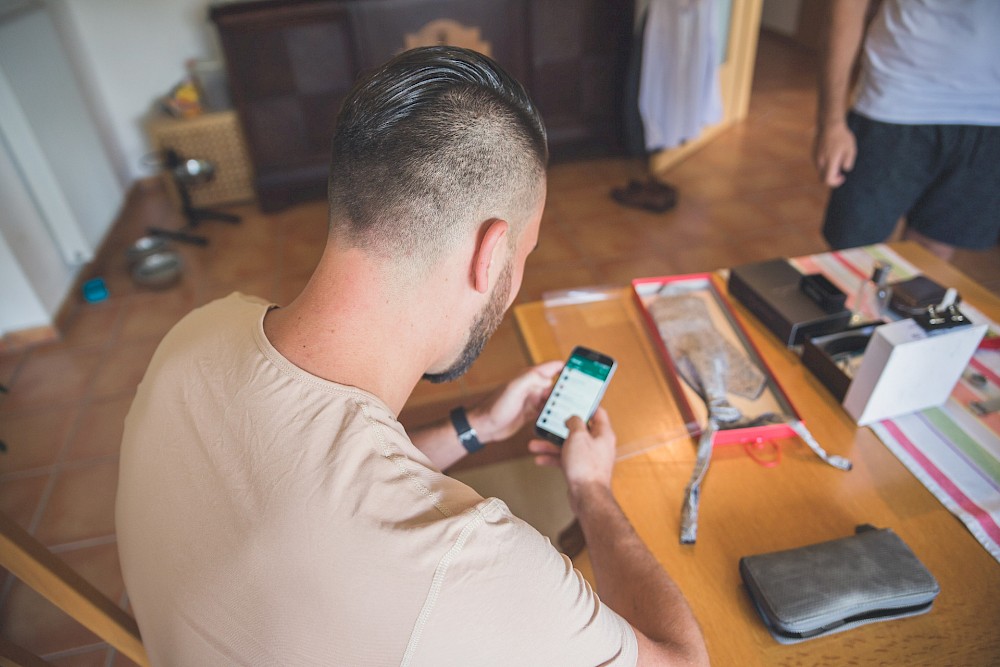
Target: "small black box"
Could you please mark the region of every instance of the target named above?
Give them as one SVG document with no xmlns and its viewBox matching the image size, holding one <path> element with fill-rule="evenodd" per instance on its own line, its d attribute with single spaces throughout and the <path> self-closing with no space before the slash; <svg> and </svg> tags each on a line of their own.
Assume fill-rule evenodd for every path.
<svg viewBox="0 0 1000 667">
<path fill-rule="evenodd" d="M 939 304 L 945 296 L 947 289 L 924 275 L 918 275 L 908 280 L 891 284 L 892 289 L 889 307 L 894 311 L 905 317 L 917 317 L 927 312 L 929 306 Z M 961 302 L 961 297 L 957 295 L 954 304 Z"/>
<path fill-rule="evenodd" d="M 800 289 L 816 303 L 827 313 L 835 313 L 845 309 L 846 295 L 825 276 L 819 273 L 802 275 L 800 281 Z"/>
<path fill-rule="evenodd" d="M 829 314 L 799 288 L 802 274 L 783 258 L 739 266 L 731 269 L 728 285 L 729 293 L 746 307 L 787 346 L 798 345 L 808 336 L 817 336 L 841 331 L 849 326 L 851 311 L 844 308 Z"/>
</svg>

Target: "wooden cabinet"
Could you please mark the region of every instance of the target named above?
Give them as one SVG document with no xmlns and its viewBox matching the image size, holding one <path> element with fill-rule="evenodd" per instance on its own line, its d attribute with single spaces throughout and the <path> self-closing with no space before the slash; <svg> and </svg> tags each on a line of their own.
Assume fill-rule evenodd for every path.
<svg viewBox="0 0 1000 667">
<path fill-rule="evenodd" d="M 621 145 L 625 69 L 632 40 L 632 2 L 623 0 L 535 0 L 529 3 L 531 67 L 526 83 L 534 100 L 541 110 L 548 130 L 550 147 L 555 158 L 579 151 L 617 151 Z"/>
<path fill-rule="evenodd" d="M 226 60 L 232 98 L 239 114 L 254 171 L 254 186 L 261 208 L 266 211 L 279 209 L 297 200 L 324 197 L 330 145 L 336 114 L 359 69 L 349 13 L 343 3 L 330 1 L 278 2 L 265 0 L 260 2 L 215 5 L 209 12 L 218 29 Z"/>
<path fill-rule="evenodd" d="M 614 152 L 620 147 L 622 74 L 631 38 L 632 0 L 259 0 L 214 5 L 209 14 L 217 27 L 227 63 L 232 96 L 240 117 L 254 169 L 254 187 L 263 210 L 275 210 L 301 199 L 324 197 L 331 138 L 338 108 L 358 74 L 376 66 L 402 50 L 421 44 L 450 43 L 474 48 L 490 55 L 527 86 L 546 120 L 553 157 L 574 152 Z"/>
</svg>

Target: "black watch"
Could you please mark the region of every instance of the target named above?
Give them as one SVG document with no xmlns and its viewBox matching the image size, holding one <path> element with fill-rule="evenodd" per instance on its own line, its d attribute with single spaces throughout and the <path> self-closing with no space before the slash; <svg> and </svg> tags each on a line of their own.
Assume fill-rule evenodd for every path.
<svg viewBox="0 0 1000 667">
<path fill-rule="evenodd" d="M 459 439 L 464 448 L 470 453 L 474 453 L 482 449 L 485 445 L 480 440 L 476 431 L 470 424 L 464 407 L 458 406 L 450 412 L 450 419 L 457 433 Z"/>
</svg>

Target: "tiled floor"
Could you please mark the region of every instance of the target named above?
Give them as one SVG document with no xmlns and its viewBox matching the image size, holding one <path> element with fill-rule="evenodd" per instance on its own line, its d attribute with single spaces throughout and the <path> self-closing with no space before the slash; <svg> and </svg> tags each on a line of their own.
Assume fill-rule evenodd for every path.
<svg viewBox="0 0 1000 667">
<path fill-rule="evenodd" d="M 123 249 L 150 225 L 180 225 L 162 189 L 150 185 L 137 187 L 125 204 L 120 232 L 110 239 L 106 260 L 94 269 L 108 281 L 112 297 L 100 305 L 78 305 L 60 342 L 27 351 L 0 355 L 0 381 L 11 393 L 0 396 L 0 437 L 9 448 L 0 458 L 0 507 L 113 599 L 126 603 L 115 547 L 113 512 L 121 424 L 136 385 L 160 337 L 189 309 L 236 289 L 286 303 L 303 284 L 318 257 L 325 234 L 325 205 L 319 201 L 265 217 L 251 206 L 233 207 L 245 220 L 238 226 L 211 223 L 202 229 L 212 239 L 208 248 L 182 248 L 188 266 L 181 285 L 164 292 L 144 292 L 132 286 L 125 272 Z M 826 194 L 808 160 L 814 104 L 811 57 L 786 42 L 767 36 L 762 40 L 749 118 L 664 176 L 681 190 L 680 206 L 663 216 L 624 209 L 609 200 L 608 189 L 638 174 L 637 164 L 613 158 L 552 166 L 548 201 L 539 248 L 530 259 L 519 301 L 535 300 L 548 290 L 584 285 L 625 283 L 632 277 L 709 270 L 742 262 L 824 251 L 818 227 Z M 93 636 L 12 577 L 0 578 L 0 634 L 60 665 L 129 664 Z M 452 385 L 420 386 L 406 411 L 413 421 L 439 410 L 438 404 L 481 392 L 501 382 L 527 363 L 509 317 L 468 375 Z M 1000 248 L 983 253 L 961 252 L 953 263 L 1000 294 Z"/>
</svg>

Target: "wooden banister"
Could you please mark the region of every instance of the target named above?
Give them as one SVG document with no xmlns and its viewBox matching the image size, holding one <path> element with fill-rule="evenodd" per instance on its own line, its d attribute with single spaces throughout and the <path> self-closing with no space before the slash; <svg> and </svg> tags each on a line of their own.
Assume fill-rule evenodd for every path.
<svg viewBox="0 0 1000 667">
<path fill-rule="evenodd" d="M 145 666 L 149 664 L 135 620 L 7 516 L 0 512 L 0 564 L 25 583 L 120 652 L 138 664 Z"/>
</svg>

